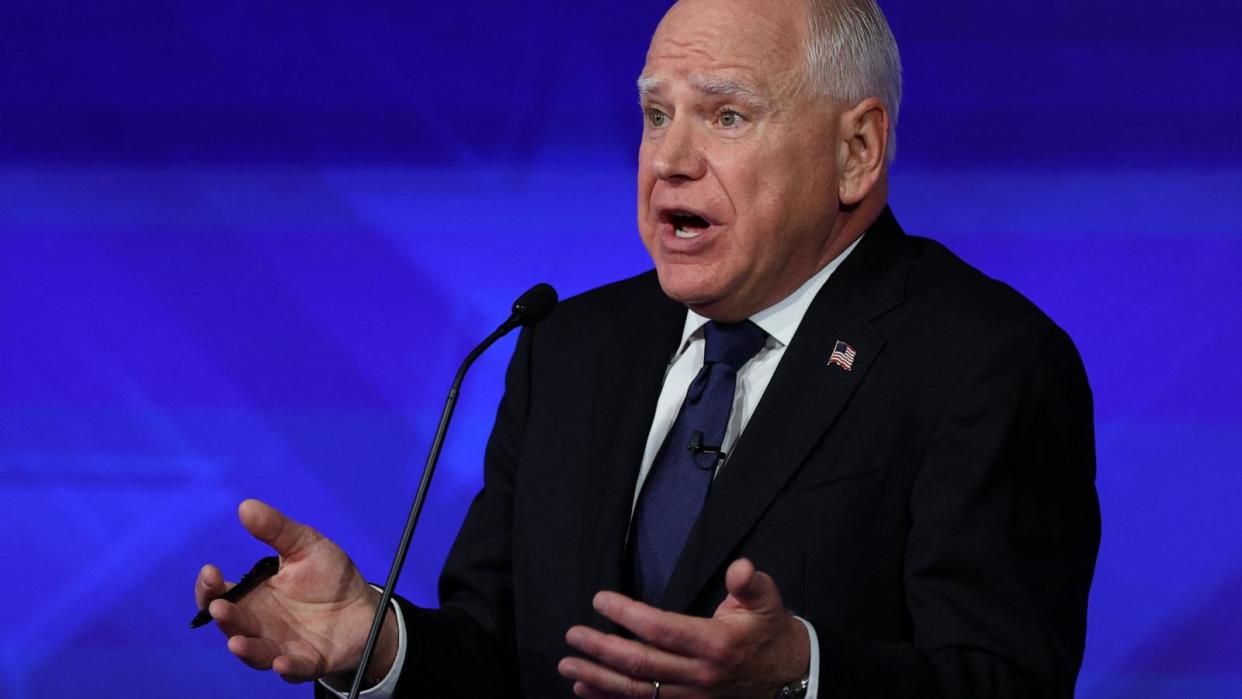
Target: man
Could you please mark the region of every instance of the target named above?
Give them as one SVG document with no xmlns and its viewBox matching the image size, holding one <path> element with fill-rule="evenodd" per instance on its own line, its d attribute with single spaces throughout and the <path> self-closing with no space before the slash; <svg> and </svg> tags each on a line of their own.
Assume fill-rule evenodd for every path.
<svg viewBox="0 0 1242 699">
<path fill-rule="evenodd" d="M 653 38 L 639 86 L 645 122 L 639 161 L 638 222 L 657 271 L 568 300 L 518 344 L 486 458 L 485 479 L 442 574 L 440 609 L 420 609 L 402 601 L 389 612 L 378 652 L 367 673 L 376 696 L 678 697 L 1071 696 L 1083 648 L 1086 599 L 1098 540 L 1090 395 L 1078 356 L 1064 333 L 1014 291 L 982 276 L 933 242 L 903 235 L 885 202 L 901 80 L 895 42 L 871 0 L 682 0 L 668 12 Z M 257 501 L 240 507 L 243 525 L 282 554 L 282 572 L 237 605 L 215 599 L 226 587 L 217 568 L 205 566 L 195 589 L 242 660 L 290 679 L 343 687 L 358 658 L 378 597 L 335 544 Z"/>
</svg>

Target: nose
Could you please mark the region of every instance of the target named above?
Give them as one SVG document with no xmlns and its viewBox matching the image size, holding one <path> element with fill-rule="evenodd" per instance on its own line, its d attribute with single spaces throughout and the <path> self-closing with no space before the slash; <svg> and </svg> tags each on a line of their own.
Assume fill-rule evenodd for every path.
<svg viewBox="0 0 1242 699">
<path fill-rule="evenodd" d="M 652 164 L 654 173 L 660 180 L 698 180 L 706 174 L 706 162 L 705 155 L 691 120 L 684 118 L 674 120 L 665 130 L 655 147 Z"/>
</svg>

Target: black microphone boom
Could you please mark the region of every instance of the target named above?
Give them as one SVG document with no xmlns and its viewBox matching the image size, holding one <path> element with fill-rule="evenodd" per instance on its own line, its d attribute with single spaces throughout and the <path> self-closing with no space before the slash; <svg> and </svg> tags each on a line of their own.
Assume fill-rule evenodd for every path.
<svg viewBox="0 0 1242 699">
<path fill-rule="evenodd" d="M 518 326 L 529 327 L 539 322 L 549 314 L 558 301 L 557 293 L 549 284 L 541 283 L 530 288 L 513 303 L 511 316 L 469 353 L 460 365 L 449 391 L 418 488 L 379 603 L 349 694 L 349 699 L 357 699 L 369 663 L 381 630 L 421 512 L 466 372 L 480 355 L 499 339 Z"/>
</svg>

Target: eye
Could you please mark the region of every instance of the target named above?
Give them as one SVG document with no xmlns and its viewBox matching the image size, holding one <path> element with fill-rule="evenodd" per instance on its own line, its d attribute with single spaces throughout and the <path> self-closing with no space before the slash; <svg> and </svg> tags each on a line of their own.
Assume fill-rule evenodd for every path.
<svg viewBox="0 0 1242 699">
<path fill-rule="evenodd" d="M 669 118 L 669 116 L 659 109 L 653 108 L 648 108 L 645 110 L 648 124 L 655 128 L 661 128 L 667 125 Z"/>
<path fill-rule="evenodd" d="M 718 116 L 718 122 L 722 127 L 729 128 L 733 128 L 739 126 L 744 120 L 741 114 L 732 110 L 725 110 Z"/>
</svg>

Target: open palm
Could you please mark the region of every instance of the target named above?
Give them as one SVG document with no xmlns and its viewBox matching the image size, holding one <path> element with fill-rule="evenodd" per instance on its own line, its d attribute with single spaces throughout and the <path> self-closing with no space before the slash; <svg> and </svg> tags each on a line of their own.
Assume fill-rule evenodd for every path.
<svg viewBox="0 0 1242 699">
<path fill-rule="evenodd" d="M 209 612 L 228 639 L 228 650 L 255 669 L 272 669 L 290 682 L 303 682 L 334 674 L 352 672 L 358 662 L 380 594 L 368 585 L 344 551 L 313 528 L 293 521 L 259 500 L 247 500 L 238 507 L 241 522 L 254 536 L 276 550 L 282 560 L 278 573 L 235 604 L 217 598 L 229 587 L 218 568 L 209 564 L 200 571 L 194 592 L 200 608 L 210 603 Z M 384 661 L 384 653 L 378 652 L 373 668 Z"/>
</svg>

